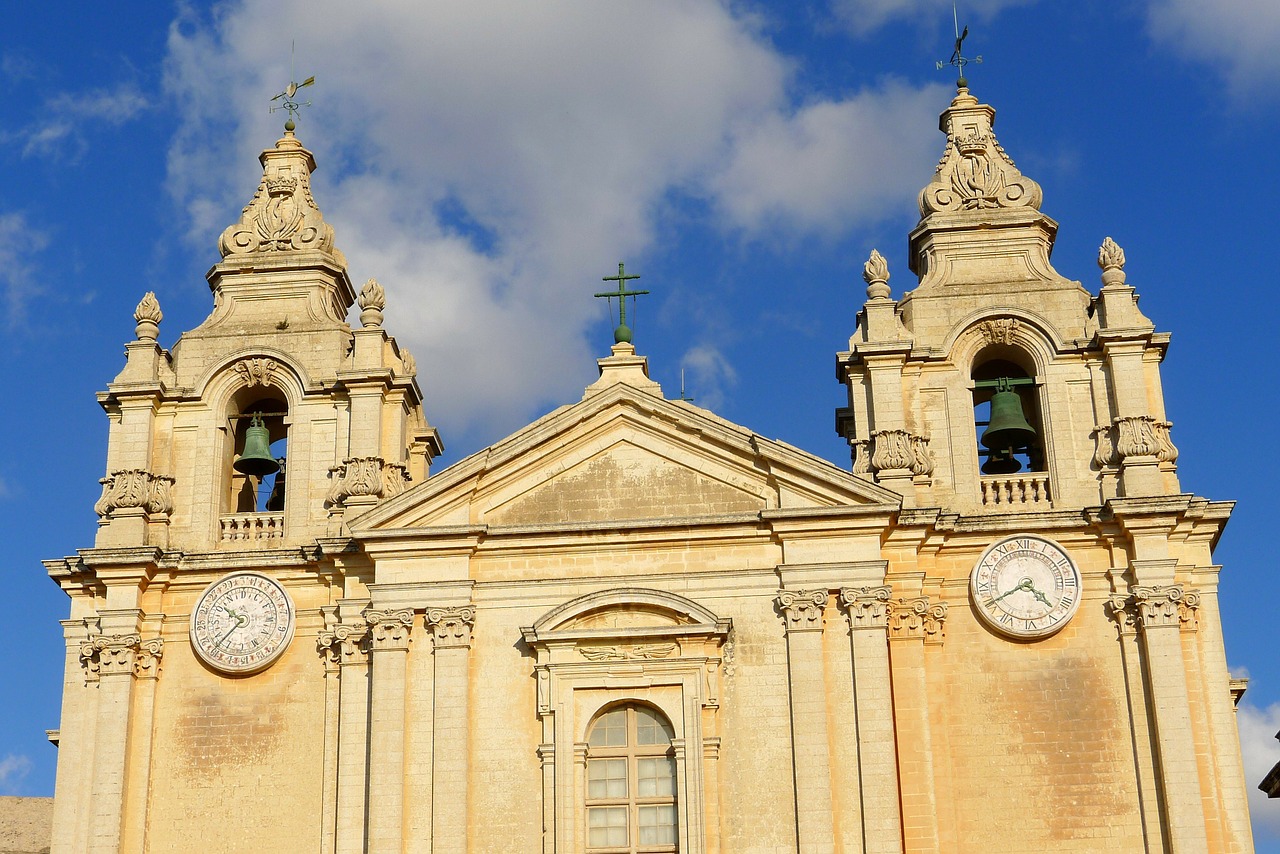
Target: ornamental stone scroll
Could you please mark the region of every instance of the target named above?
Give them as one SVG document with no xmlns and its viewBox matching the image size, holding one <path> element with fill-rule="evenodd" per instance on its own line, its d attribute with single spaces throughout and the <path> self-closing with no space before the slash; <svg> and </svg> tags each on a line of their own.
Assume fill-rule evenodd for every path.
<svg viewBox="0 0 1280 854">
<path fill-rule="evenodd" d="M 888 618 L 888 632 L 890 640 L 913 639 L 923 639 L 926 643 L 941 644 L 944 638 L 944 626 L 948 608 L 946 602 L 931 603 L 929 596 L 893 600 L 889 605 Z"/>
<path fill-rule="evenodd" d="M 869 470 L 876 472 L 895 470 L 909 470 L 914 476 L 930 476 L 934 469 L 933 455 L 929 448 L 929 438 L 904 430 L 881 430 L 872 433 L 870 439 Z"/>
<path fill-rule="evenodd" d="M 375 651 L 389 649 L 407 649 L 410 641 L 414 617 L 412 609 L 390 610 L 373 610 L 365 612 L 365 618 L 370 628 L 371 648 Z"/>
<path fill-rule="evenodd" d="M 839 598 L 840 605 L 845 609 L 851 628 L 887 628 L 890 603 L 892 592 L 890 586 L 883 586 L 852 588 L 841 588 Z"/>
<path fill-rule="evenodd" d="M 157 475 L 144 469 L 116 470 L 98 482 L 102 485 L 102 494 L 93 507 L 99 517 L 108 518 L 118 509 L 141 508 L 150 514 L 167 515 L 173 511 L 172 489 L 175 479 L 169 476 Z"/>
<path fill-rule="evenodd" d="M 786 632 L 823 631 L 823 616 L 828 597 L 827 590 L 807 590 L 787 591 L 779 591 L 775 600 L 778 609 L 784 619 Z"/>
<path fill-rule="evenodd" d="M 426 614 L 426 625 L 431 630 L 436 649 L 457 648 L 470 648 L 472 633 L 476 617 L 476 610 L 472 604 L 453 608 L 430 608 Z"/>
<path fill-rule="evenodd" d="M 337 507 L 342 506 L 348 498 L 366 496 L 382 499 L 389 498 L 404 492 L 410 480 L 407 467 L 403 464 L 386 462 L 383 458 L 376 456 L 346 458 L 340 465 L 329 468 L 331 483 L 326 499 L 326 505 Z"/>
<path fill-rule="evenodd" d="M 368 624 L 363 622 L 348 624 L 341 624 L 320 632 L 317 639 L 317 646 L 327 665 L 354 665 L 367 663 L 371 637 Z"/>
</svg>

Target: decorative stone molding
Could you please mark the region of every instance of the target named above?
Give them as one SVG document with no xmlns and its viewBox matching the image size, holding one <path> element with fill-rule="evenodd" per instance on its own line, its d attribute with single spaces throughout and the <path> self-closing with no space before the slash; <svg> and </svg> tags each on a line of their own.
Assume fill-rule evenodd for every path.
<svg viewBox="0 0 1280 854">
<path fill-rule="evenodd" d="M 976 328 L 983 338 L 989 344 L 1012 344 L 1021 323 L 1018 319 L 1011 317 L 1007 318 L 998 318 L 986 320 L 977 324 Z"/>
<path fill-rule="evenodd" d="M 414 616 L 412 609 L 389 610 L 366 610 L 365 618 L 370 627 L 371 637 L 372 650 L 407 649 L 410 640 Z"/>
<path fill-rule="evenodd" d="M 239 221 L 225 229 L 219 240 L 219 251 L 224 258 L 236 254 L 270 253 L 294 250 L 333 251 L 333 227 L 326 223 L 311 194 L 309 176 L 315 162 L 290 131 L 277 144 L 263 154 L 264 175 L 255 195 L 243 210 Z"/>
<path fill-rule="evenodd" d="M 1041 187 L 1036 182 L 1022 175 L 990 129 L 988 121 L 981 126 L 961 133 L 953 126 L 947 127 L 948 145 L 931 182 L 920 194 L 919 203 L 922 217 L 937 212 L 975 211 L 1001 208 L 1028 207 L 1038 210 L 1042 199 Z M 953 102 L 953 108 L 963 101 L 976 105 L 976 100 L 963 89 Z"/>
<path fill-rule="evenodd" d="M 1095 449 L 1093 461 L 1099 469 L 1113 467 L 1119 464 L 1119 457 L 1117 453 L 1115 442 L 1115 432 L 1112 425 L 1096 425 L 1090 435 L 1095 441 Z"/>
<path fill-rule="evenodd" d="M 864 439 L 855 439 L 850 441 L 852 452 L 852 474 L 871 474 L 870 455 L 870 440 Z"/>
<path fill-rule="evenodd" d="M 278 363 L 273 359 L 265 357 L 249 357 L 241 360 L 234 366 L 234 370 L 241 375 L 247 387 L 261 386 L 268 387 L 272 385 L 274 374 L 278 367 Z"/>
<path fill-rule="evenodd" d="M 399 348 L 403 372 L 405 376 L 412 376 L 416 375 L 416 360 L 407 348 L 402 346 Z"/>
<path fill-rule="evenodd" d="M 158 338 L 159 324 L 164 317 L 154 292 L 147 291 L 137 306 L 133 315 L 136 322 L 135 333 L 138 339 L 144 341 L 154 341 Z"/>
<path fill-rule="evenodd" d="M 1122 460 L 1135 456 L 1154 456 L 1159 462 L 1174 463 L 1178 456 L 1178 451 L 1171 441 L 1170 432 L 1172 422 L 1157 419 L 1149 415 L 1120 417 L 1113 420 L 1114 432 L 1110 438 L 1114 443 L 1114 459 Z M 1095 462 L 1102 457 L 1102 449 L 1095 450 Z M 1101 437 L 1098 444 L 1102 444 Z"/>
<path fill-rule="evenodd" d="M 363 623 L 338 625 L 320 632 L 317 639 L 318 650 L 328 663 L 343 665 L 363 664 L 367 662 L 370 643 L 369 625 Z"/>
<path fill-rule="evenodd" d="M 371 278 L 365 284 L 358 295 L 358 303 L 362 311 L 360 317 L 362 326 L 369 328 L 380 328 L 383 323 L 383 310 L 385 306 L 385 290 L 375 279 Z"/>
<path fill-rule="evenodd" d="M 355 496 L 372 496 L 380 499 L 392 497 L 404 491 L 409 481 L 408 468 L 403 464 L 385 462 L 380 456 L 346 458 L 341 465 L 332 467 L 329 471 L 331 482 L 330 489 L 326 497 L 326 503 L 331 506 L 341 506 L 347 498 Z"/>
<path fill-rule="evenodd" d="M 427 627 L 432 630 L 435 647 L 439 649 L 448 648 L 469 648 L 476 614 L 474 606 L 469 605 L 452 608 L 435 608 L 427 610 L 426 619 Z"/>
<path fill-rule="evenodd" d="M 86 682 L 93 683 L 98 681 L 101 671 L 99 654 L 94 643 L 95 638 L 91 637 L 79 643 L 79 661 L 84 670 Z"/>
<path fill-rule="evenodd" d="M 910 470 L 913 475 L 926 476 L 933 472 L 934 464 L 932 454 L 928 446 L 930 438 L 914 434 L 905 430 L 882 430 L 873 432 L 870 439 L 871 447 L 869 465 L 871 470 L 878 472 L 888 470 Z"/>
<path fill-rule="evenodd" d="M 96 657 L 100 676 L 119 675 L 124 674 L 131 675 L 135 674 L 135 664 L 142 638 L 137 634 L 126 634 L 124 635 L 97 635 L 89 642 Z"/>
<path fill-rule="evenodd" d="M 875 587 L 843 588 L 839 591 L 839 603 L 845 609 L 851 628 L 887 628 L 891 594 L 891 589 L 888 585 Z"/>
<path fill-rule="evenodd" d="M 584 645 L 577 648 L 582 657 L 590 661 L 629 660 L 643 659 L 648 660 L 669 658 L 678 651 L 678 643 L 645 643 L 641 644 L 627 644 L 603 646 L 599 645 Z"/>
<path fill-rule="evenodd" d="M 141 508 L 150 514 L 169 514 L 173 511 L 172 489 L 175 479 L 164 475 L 157 475 L 143 469 L 117 470 L 99 481 L 102 486 L 102 494 L 93 507 L 99 517 L 109 517 L 116 509 L 131 508 Z"/>
<path fill-rule="evenodd" d="M 1159 586 L 1133 586 L 1132 591 L 1141 627 L 1145 630 L 1154 627 L 1176 627 L 1194 632 L 1198 625 L 1197 613 L 1199 601 L 1199 591 L 1187 591 L 1179 584 Z"/>
<path fill-rule="evenodd" d="M 946 603 L 931 603 L 928 596 L 894 600 L 889 604 L 888 615 L 888 633 L 890 639 L 914 639 L 918 638 L 930 643 L 942 643 L 944 636 L 944 625 L 948 607 Z"/>
<path fill-rule="evenodd" d="M 1168 463 L 1176 462 L 1178 455 L 1178 451 L 1171 441 L 1170 432 L 1173 422 L 1160 420 L 1153 420 L 1152 425 L 1152 432 L 1156 440 L 1157 448 L 1155 455 L 1158 461 Z"/>
<path fill-rule="evenodd" d="M 863 269 L 863 278 L 868 286 L 866 291 L 868 299 L 884 299 L 890 296 L 891 290 L 887 283 L 890 276 L 886 260 L 877 250 L 873 249 Z"/>
<path fill-rule="evenodd" d="M 1104 240 L 1100 247 L 1097 262 L 1102 271 L 1102 281 L 1104 286 L 1124 285 L 1126 278 L 1123 268 L 1126 262 L 1124 253 L 1121 247 L 1116 244 L 1109 235 Z"/>
<path fill-rule="evenodd" d="M 141 641 L 137 648 L 134 666 L 134 675 L 138 678 L 157 679 L 159 675 L 159 666 L 163 651 L 164 643 L 162 639 L 157 637 Z"/>
<path fill-rule="evenodd" d="M 1118 631 L 1122 636 L 1135 634 L 1138 628 L 1136 609 L 1131 595 L 1125 594 L 1113 594 L 1107 599 L 1106 606 L 1107 610 L 1112 619 L 1116 622 Z"/>
<path fill-rule="evenodd" d="M 829 594 L 824 590 L 809 590 L 787 591 L 779 591 L 775 601 L 778 609 L 782 614 L 787 632 L 819 631 L 823 630 L 823 615 Z"/>
</svg>

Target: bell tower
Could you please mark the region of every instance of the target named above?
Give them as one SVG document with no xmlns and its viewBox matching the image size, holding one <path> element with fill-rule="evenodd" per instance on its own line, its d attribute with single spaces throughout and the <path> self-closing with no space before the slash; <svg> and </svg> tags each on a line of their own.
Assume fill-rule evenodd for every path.
<svg viewBox="0 0 1280 854">
<path fill-rule="evenodd" d="M 1097 296 L 1058 273 L 1049 262 L 1058 224 L 1041 211 L 1041 186 L 1020 172 L 993 133 L 995 110 L 972 95 L 963 80 L 939 122 L 947 144 L 931 182 L 919 193 L 920 222 L 910 234 L 908 262 L 919 283 L 899 300 L 891 298 L 889 263 L 875 250 L 863 269 L 868 292 L 847 351 L 838 355 L 838 377 L 848 388 L 848 405 L 837 412 L 837 429 L 852 445 L 854 470 L 900 493 L 906 506 L 932 506 L 961 514 L 1050 510 L 1100 505 L 1112 498 L 1177 494 L 1176 457 L 1163 407 L 1159 368 L 1169 341 L 1138 309 L 1134 288 L 1125 283 L 1124 252 L 1108 237 L 1099 252 L 1103 286 Z"/>
</svg>

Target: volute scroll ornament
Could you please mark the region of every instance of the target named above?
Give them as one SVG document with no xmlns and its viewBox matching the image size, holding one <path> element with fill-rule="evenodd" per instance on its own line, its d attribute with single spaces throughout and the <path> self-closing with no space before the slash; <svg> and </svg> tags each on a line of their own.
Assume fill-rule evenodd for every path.
<svg viewBox="0 0 1280 854">
<path fill-rule="evenodd" d="M 411 609 L 389 609 L 366 611 L 365 618 L 370 628 L 372 649 L 376 650 L 389 649 L 404 649 L 408 647 L 415 614 Z"/>
<path fill-rule="evenodd" d="M 888 585 L 874 587 L 844 588 L 840 590 L 840 603 L 845 609 L 851 628 L 887 628 L 890 603 L 892 591 Z"/>
<path fill-rule="evenodd" d="M 944 624 L 948 608 L 946 603 L 931 603 L 928 596 L 907 599 L 898 599 L 890 603 L 888 613 L 888 629 L 890 639 L 922 639 L 927 642 L 938 644 L 942 643 L 944 636 Z"/>
<path fill-rule="evenodd" d="M 158 475 L 143 469 L 115 470 L 108 476 L 99 480 L 103 491 L 93 507 L 98 516 L 105 519 L 111 516 L 117 509 L 140 508 L 153 515 L 171 514 L 173 510 L 172 489 L 176 479 L 168 476 Z"/>
<path fill-rule="evenodd" d="M 824 590 L 803 590 L 791 591 L 783 590 L 778 593 L 775 600 L 778 610 L 783 616 L 787 632 L 818 631 L 823 630 L 823 614 L 828 598 L 828 593 Z"/>
<path fill-rule="evenodd" d="M 934 467 L 933 457 L 929 447 L 929 438 L 904 430 L 883 430 L 872 432 L 870 439 L 869 469 L 878 472 L 889 470 L 909 470 L 914 476 L 925 476 L 932 474 Z"/>
<path fill-rule="evenodd" d="M 364 664 L 367 660 L 371 638 L 368 624 L 362 622 L 351 624 L 340 624 L 319 633 L 317 640 L 317 647 L 327 664 L 345 665 Z"/>
<path fill-rule="evenodd" d="M 405 490 L 409 481 L 408 468 L 403 464 L 385 462 L 380 456 L 346 458 L 340 465 L 329 468 L 331 483 L 325 502 L 330 506 L 342 506 L 348 497 L 369 496 L 379 499 L 389 498 L 399 494 Z"/>
<path fill-rule="evenodd" d="M 963 128 L 955 128 L 955 116 L 948 115 L 948 144 L 934 177 L 920 194 L 919 205 L 922 217 L 937 212 L 977 211 L 1004 208 L 1028 207 L 1039 211 L 1043 193 L 1038 183 L 1021 174 L 991 131 L 987 119 Z M 953 101 L 953 107 L 976 106 L 976 99 L 964 92 Z"/>
<path fill-rule="evenodd" d="M 432 632 L 436 649 L 453 648 L 470 648 L 472 632 L 476 617 L 475 607 L 470 605 L 456 607 L 427 609 L 426 624 Z"/>
<path fill-rule="evenodd" d="M 247 387 L 261 386 L 269 388 L 272 384 L 274 375 L 278 367 L 278 363 L 273 359 L 266 357 L 251 357 L 242 359 L 233 368 L 243 379 Z"/>
<path fill-rule="evenodd" d="M 1114 439 L 1115 454 L 1121 460 L 1136 456 L 1153 456 L 1160 462 L 1172 463 L 1178 458 L 1178 450 L 1172 443 L 1170 436 L 1171 422 L 1157 419 L 1149 415 L 1119 417 L 1113 420 L 1116 432 Z"/>
<path fill-rule="evenodd" d="M 1198 591 L 1185 589 L 1180 583 L 1169 585 L 1133 586 L 1132 591 L 1140 626 L 1144 629 L 1163 627 L 1175 627 L 1194 632 L 1198 624 L 1197 614 L 1200 596 Z"/>
</svg>

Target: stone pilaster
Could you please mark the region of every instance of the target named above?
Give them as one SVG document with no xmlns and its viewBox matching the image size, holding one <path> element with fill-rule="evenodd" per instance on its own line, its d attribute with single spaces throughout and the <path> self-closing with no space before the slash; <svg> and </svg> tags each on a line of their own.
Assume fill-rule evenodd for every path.
<svg viewBox="0 0 1280 854">
<path fill-rule="evenodd" d="M 459 607 L 433 608 L 427 610 L 426 623 L 433 639 L 435 662 L 435 707 L 432 824 L 433 852 L 467 852 L 467 791 L 469 736 L 469 654 L 476 613 L 473 605 Z"/>
<path fill-rule="evenodd" d="M 91 637 L 97 633 L 97 621 L 92 618 L 62 621 L 66 651 L 51 846 L 51 851 L 61 854 L 88 851 L 93 765 L 92 747 L 96 728 L 99 668 Z"/>
<path fill-rule="evenodd" d="M 1137 616 L 1130 597 L 1125 594 L 1114 594 L 1108 600 L 1107 609 L 1117 628 L 1125 677 L 1132 746 L 1137 775 L 1136 786 L 1139 796 L 1139 807 L 1148 851 L 1163 851 L 1164 832 L 1160 817 L 1159 798 L 1155 770 L 1154 744 L 1151 739 L 1148 709 L 1144 699 L 1146 695 L 1138 636 Z"/>
<path fill-rule="evenodd" d="M 776 605 L 783 618 L 787 638 L 788 672 L 790 692 L 797 831 L 800 852 L 833 852 L 835 848 L 833 828 L 833 800 L 831 787 L 830 745 L 826 704 L 827 699 L 822 644 L 825 607 L 829 597 L 825 590 L 784 590 L 777 594 Z"/>
<path fill-rule="evenodd" d="M 888 615 L 892 593 L 889 586 L 858 587 L 840 590 L 840 604 L 845 610 L 850 628 L 859 766 L 859 783 L 863 823 L 863 844 L 866 854 L 902 854 L 902 836 L 888 639 Z"/>
<path fill-rule="evenodd" d="M 1169 850 L 1174 853 L 1208 851 L 1205 815 L 1201 792 L 1180 633 L 1184 626 L 1193 625 L 1193 611 L 1198 602 L 1198 594 L 1184 590 L 1179 584 L 1148 586 L 1138 585 L 1131 588 L 1142 652 L 1145 656 L 1149 704 L 1155 724 L 1158 769 L 1164 812 L 1163 818 Z"/>
<path fill-rule="evenodd" d="M 353 620 L 320 633 L 318 644 L 338 662 L 340 691 L 338 717 L 337 800 L 335 811 L 334 848 L 336 854 L 365 854 L 366 789 L 369 695 L 369 676 L 368 669 L 369 638 L 368 625 L 362 620 Z"/>
<path fill-rule="evenodd" d="M 906 849 L 915 852 L 940 852 L 940 845 L 926 670 L 925 644 L 942 642 L 947 607 L 945 603 L 931 603 L 928 597 L 922 597 L 892 600 L 887 610 L 887 632 L 889 640 L 893 703 L 898 752 L 898 773 L 902 795 L 901 803 L 902 821 Z"/>
<path fill-rule="evenodd" d="M 165 641 L 158 637 L 152 637 L 141 641 L 135 653 L 133 674 L 135 678 L 133 719 L 131 723 L 133 735 L 129 752 L 129 766 L 131 770 L 127 780 L 127 821 L 122 834 L 122 851 L 144 850 L 149 798 L 152 739 L 156 691 Z"/>
<path fill-rule="evenodd" d="M 126 775 L 130 724 L 133 711 L 135 668 L 142 639 L 137 633 L 98 634 L 88 641 L 82 651 L 96 665 L 98 682 L 97 722 L 94 741 L 91 814 L 88 850 L 93 854 L 118 854 L 121 850 L 124 827 Z"/>
<path fill-rule="evenodd" d="M 403 847 L 403 818 L 405 767 L 405 707 L 407 660 L 414 617 L 412 609 L 397 610 L 372 610 L 365 613 L 371 629 L 371 661 L 368 812 L 368 843 L 370 852 L 401 852 Z"/>
</svg>

